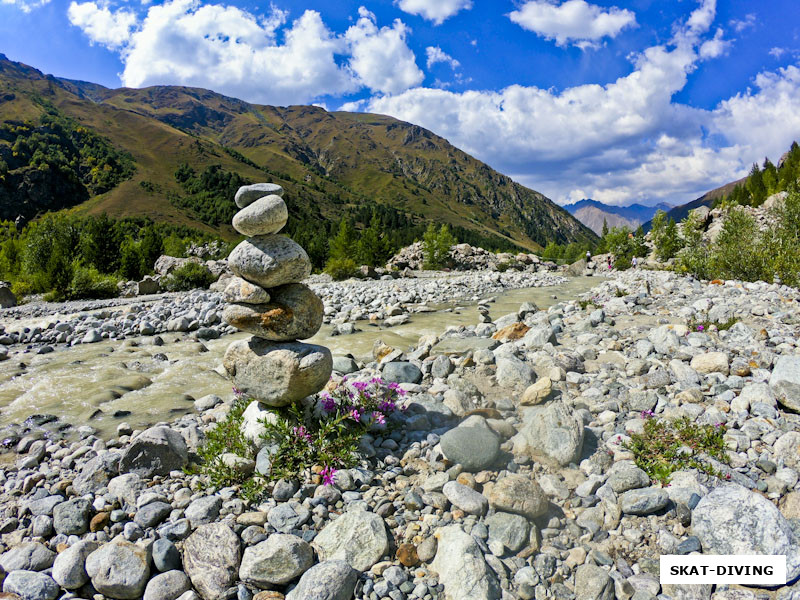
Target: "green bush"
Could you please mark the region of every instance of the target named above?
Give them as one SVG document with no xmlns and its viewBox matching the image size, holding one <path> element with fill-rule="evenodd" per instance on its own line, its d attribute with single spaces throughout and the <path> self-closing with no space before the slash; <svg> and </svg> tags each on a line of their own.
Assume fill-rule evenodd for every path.
<svg viewBox="0 0 800 600">
<path fill-rule="evenodd" d="M 329 274 L 333 280 L 338 281 L 344 280 L 355 276 L 358 268 L 355 262 L 349 258 L 332 258 L 327 261 L 325 268 L 325 272 Z"/>
<path fill-rule="evenodd" d="M 727 213 L 723 221 L 722 228 L 714 243 L 711 256 L 711 272 L 716 278 L 739 279 L 749 281 L 772 279 L 772 272 L 766 252 L 765 243 L 754 219 L 742 209 L 738 207 L 732 207 Z"/>
<path fill-rule="evenodd" d="M 665 262 L 675 257 L 683 245 L 683 241 L 679 234 L 676 222 L 672 219 L 667 219 L 665 211 L 659 210 L 653 218 L 651 226 L 651 238 L 655 248 L 656 258 L 660 261 Z"/>
<path fill-rule="evenodd" d="M 443 224 L 437 232 L 432 222 L 428 227 L 423 237 L 423 268 L 430 270 L 437 270 L 449 266 L 450 262 L 450 249 L 456 242 L 449 230 L 448 226 Z"/>
<path fill-rule="evenodd" d="M 240 457 L 251 460 L 255 460 L 255 450 L 242 433 L 243 414 L 249 403 L 241 394 L 238 394 L 226 417 L 205 433 L 205 438 L 197 453 L 200 462 L 199 467 L 191 467 L 187 470 L 191 473 L 197 472 L 207 476 L 210 484 L 216 487 L 226 487 L 234 485 L 242 485 L 244 489 L 243 495 L 248 499 L 259 495 L 263 487 L 263 482 L 257 478 L 253 478 L 245 473 L 230 466 L 223 461 L 223 454 L 234 454 Z"/>
<path fill-rule="evenodd" d="M 102 299 L 115 297 L 118 293 L 117 281 L 113 276 L 103 275 L 96 268 L 79 265 L 75 265 L 73 269 L 73 275 L 72 280 L 66 294 L 67 299 Z"/>
<path fill-rule="evenodd" d="M 673 421 L 667 421 L 653 417 L 652 411 L 644 411 L 641 416 L 646 419 L 643 433 L 634 433 L 624 447 L 633 452 L 635 464 L 647 473 L 650 478 L 667 485 L 673 472 L 687 469 L 697 469 L 715 476 L 720 475 L 710 464 L 708 456 L 727 464 L 724 442 L 725 426 L 721 424 L 713 425 L 698 425 L 686 417 Z"/>
<path fill-rule="evenodd" d="M 162 286 L 169 291 L 187 291 L 199 288 L 208 288 L 215 281 L 215 277 L 206 266 L 195 262 L 188 262 L 173 271 L 170 275 L 166 277 L 162 283 Z"/>
</svg>

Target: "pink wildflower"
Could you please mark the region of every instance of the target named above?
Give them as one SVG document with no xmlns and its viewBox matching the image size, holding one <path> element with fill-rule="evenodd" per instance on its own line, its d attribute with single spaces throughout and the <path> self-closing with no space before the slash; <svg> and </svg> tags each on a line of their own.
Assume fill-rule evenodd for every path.
<svg viewBox="0 0 800 600">
<path fill-rule="evenodd" d="M 333 485 L 334 481 L 334 476 L 337 470 L 329 466 L 325 466 L 320 473 L 322 479 L 322 483 L 324 486 Z"/>
</svg>

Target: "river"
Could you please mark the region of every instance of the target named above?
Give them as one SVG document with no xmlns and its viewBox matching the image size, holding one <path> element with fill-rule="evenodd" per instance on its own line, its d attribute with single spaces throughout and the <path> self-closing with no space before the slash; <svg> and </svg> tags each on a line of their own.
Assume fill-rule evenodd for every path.
<svg viewBox="0 0 800 600">
<path fill-rule="evenodd" d="M 124 421 L 136 428 L 141 428 L 163 421 L 169 421 L 193 409 L 192 401 L 211 393 L 227 398 L 231 389 L 230 382 L 218 372 L 225 349 L 232 341 L 248 336 L 239 334 L 199 343 L 182 334 L 163 334 L 164 346 L 155 346 L 149 338 L 60 347 L 50 354 L 17 354 L 0 364 L 0 427 L 9 423 L 18 423 L 35 414 L 52 414 L 75 426 L 87 424 L 97 428 L 102 436 L 113 436 L 117 425 Z M 440 307 L 434 312 L 414 314 L 408 323 L 390 328 L 381 328 L 368 322 L 358 322 L 359 332 L 343 336 L 330 336 L 331 326 L 325 325 L 309 342 L 328 346 L 334 354 L 351 354 L 359 360 L 368 361 L 376 339 L 382 339 L 386 344 L 405 350 L 415 345 L 421 335 L 440 334 L 449 326 L 473 325 L 478 322 L 477 304 Z M 599 278 L 579 277 L 557 286 L 509 290 L 495 296 L 489 313 L 493 319 L 517 310 L 522 302 L 532 302 L 544 309 L 559 301 L 571 299 L 600 283 Z"/>
</svg>

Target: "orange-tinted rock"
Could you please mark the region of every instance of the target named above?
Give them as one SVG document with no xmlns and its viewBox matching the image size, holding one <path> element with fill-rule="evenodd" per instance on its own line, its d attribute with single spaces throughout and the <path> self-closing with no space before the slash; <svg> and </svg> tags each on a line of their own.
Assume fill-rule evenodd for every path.
<svg viewBox="0 0 800 600">
<path fill-rule="evenodd" d="M 417 554 L 416 547 L 412 544 L 406 543 L 400 545 L 397 550 L 397 558 L 404 566 L 409 567 L 417 565 L 419 561 Z"/>
<path fill-rule="evenodd" d="M 92 517 L 90 524 L 90 532 L 97 532 L 103 530 L 108 524 L 110 520 L 110 513 L 106 512 L 101 512 Z"/>
<path fill-rule="evenodd" d="M 493 339 L 505 342 L 509 341 L 520 340 L 531 328 L 522 323 L 518 322 L 498 330 L 492 337 Z"/>
</svg>

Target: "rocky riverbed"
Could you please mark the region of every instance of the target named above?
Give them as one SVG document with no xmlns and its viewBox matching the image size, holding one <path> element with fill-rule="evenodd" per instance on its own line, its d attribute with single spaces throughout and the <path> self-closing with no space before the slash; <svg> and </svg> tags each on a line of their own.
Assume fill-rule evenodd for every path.
<svg viewBox="0 0 800 600">
<path fill-rule="evenodd" d="M 209 427 L 224 417 L 233 399 L 231 394 L 198 398 L 190 413 L 142 432 L 122 423 L 115 435 L 102 438 L 86 427 L 79 442 L 7 429 L 0 484 L 0 571 L 4 592 L 24 598 L 267 599 L 399 599 L 722 600 L 796 600 L 800 595 L 800 349 L 800 292 L 777 284 L 703 283 L 666 272 L 629 272 L 611 275 L 582 297 L 558 302 L 543 311 L 530 302 L 501 317 L 480 309 L 477 321 L 422 338 L 413 349 L 376 345 L 373 361 L 336 361 L 334 379 L 346 371 L 351 381 L 381 376 L 401 385 L 406 410 L 395 414 L 397 428 L 365 437 L 360 467 L 337 472 L 333 485 L 281 481 L 269 486 L 269 496 L 253 504 L 243 501 L 237 488 L 216 489 L 184 471 Z M 649 420 L 684 417 L 697 424 L 724 425 L 727 462 L 714 465 L 719 478 L 691 468 L 674 473 L 668 487 L 655 482 L 636 466 L 625 442 Z M 658 555 L 694 553 L 785 554 L 790 585 L 767 589 L 717 585 L 675 586 L 658 582 Z M 203 328 L 226 333 L 210 316 L 220 308 L 211 293 L 186 302 L 187 314 L 172 309 L 192 294 L 157 300 L 145 313 L 162 315 L 153 331 L 182 318 L 198 337 Z M 106 322 L 142 321 L 139 310 L 106 318 L 77 316 L 73 340 L 95 328 L 108 339 L 126 330 L 102 331 Z M 354 307 L 369 315 L 367 286 L 330 310 L 325 291 L 328 319 L 352 323 Z M 42 347 L 45 329 L 11 341 L 11 353 Z M 419 290 L 410 298 L 390 287 L 405 315 L 417 304 L 434 304 Z M 480 275 L 488 293 L 514 273 Z M 726 331 L 716 331 L 707 323 L 739 320 Z"/>
</svg>

